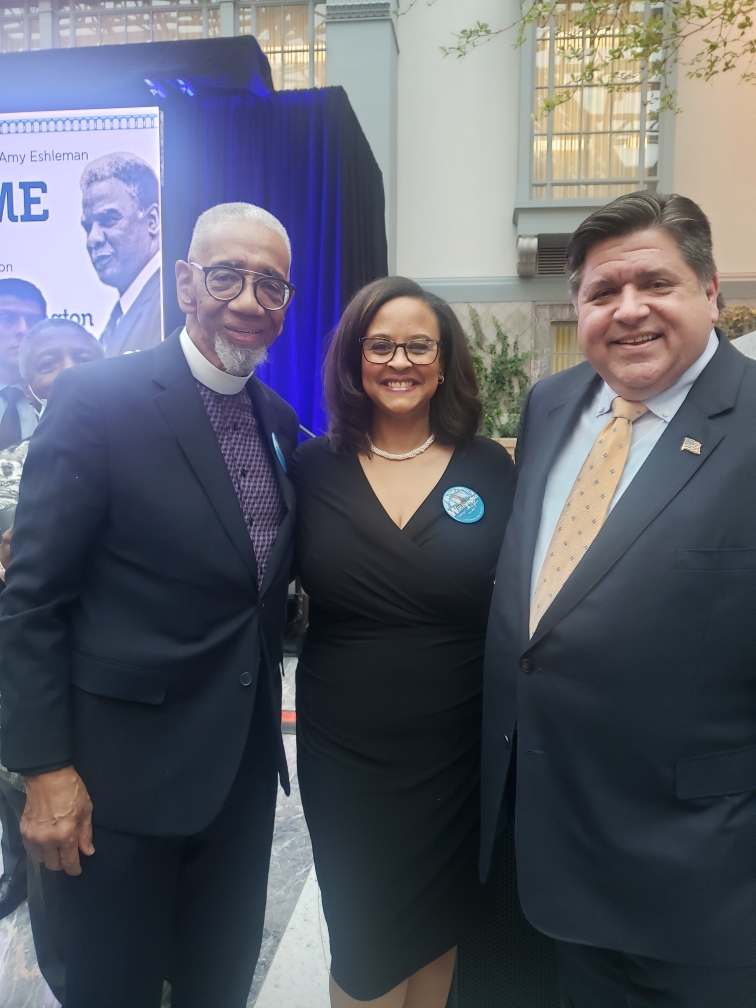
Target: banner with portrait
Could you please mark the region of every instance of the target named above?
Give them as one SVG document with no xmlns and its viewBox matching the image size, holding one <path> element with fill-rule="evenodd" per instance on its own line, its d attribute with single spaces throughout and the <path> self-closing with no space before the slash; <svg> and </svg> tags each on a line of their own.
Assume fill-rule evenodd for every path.
<svg viewBox="0 0 756 1008">
<path fill-rule="evenodd" d="M 70 318 L 103 342 L 107 356 L 145 349 L 162 340 L 160 200 L 161 158 L 160 110 L 155 107 L 0 114 L 0 295 L 15 288 L 2 280 L 22 280 L 34 285 L 42 294 L 50 317 Z"/>
</svg>

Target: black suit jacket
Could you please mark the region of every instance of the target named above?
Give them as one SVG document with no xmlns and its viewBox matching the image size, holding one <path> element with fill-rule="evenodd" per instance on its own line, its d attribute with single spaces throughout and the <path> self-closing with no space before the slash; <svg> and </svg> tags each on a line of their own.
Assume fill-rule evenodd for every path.
<svg viewBox="0 0 756 1008">
<path fill-rule="evenodd" d="M 157 345 L 162 339 L 161 285 L 161 273 L 159 269 L 149 278 L 133 303 L 117 324 L 113 325 L 111 316 L 100 338 L 107 357 L 111 357 L 148 349 Z"/>
<path fill-rule="evenodd" d="M 2 759 L 16 771 L 72 762 L 91 791 L 96 822 L 115 830 L 147 835 L 192 834 L 206 827 L 216 816 L 237 772 L 248 732 L 258 683 L 262 677 L 283 778 L 286 766 L 280 735 L 280 662 L 294 527 L 294 494 L 285 472 L 272 449 L 269 453 L 287 509 L 259 593 L 255 555 L 236 494 L 196 384 L 175 334 L 151 351 L 87 364 L 65 371 L 56 382 L 28 454 L 22 478 L 0 629 L 0 690 L 2 694 Z M 287 461 L 297 442 L 297 415 L 277 394 L 253 377 L 247 385 L 269 451 L 274 432 Z"/>
<path fill-rule="evenodd" d="M 518 491 L 499 566 L 490 619 L 484 695 L 482 869 L 487 872 L 515 736 L 517 749 L 516 839 L 520 893 L 524 912 L 539 930 L 557 938 L 682 963 L 732 967 L 756 964 L 756 423 L 756 366 L 721 338 L 718 349 L 585 555 L 528 640 L 528 613 L 532 565 L 547 475 L 600 379 L 587 362 L 536 384 L 526 401 L 519 445 Z M 701 455 L 680 449 L 685 436 L 701 442 Z"/>
</svg>

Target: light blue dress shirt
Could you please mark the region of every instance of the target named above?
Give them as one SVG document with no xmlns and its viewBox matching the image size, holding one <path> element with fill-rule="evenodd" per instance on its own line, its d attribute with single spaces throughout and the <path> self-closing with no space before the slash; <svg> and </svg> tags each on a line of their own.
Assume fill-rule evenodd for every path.
<svg viewBox="0 0 756 1008">
<path fill-rule="evenodd" d="M 21 439 L 23 440 L 31 436 L 37 426 L 38 420 L 37 415 L 34 409 L 28 402 L 24 396 L 18 400 L 17 406 L 20 420 L 21 430 Z M 0 419 L 7 408 L 7 401 L 0 395 Z M 0 390 L 6 388 L 11 383 L 4 383 L 0 382 Z"/>
<path fill-rule="evenodd" d="M 613 400 L 618 395 L 605 381 L 583 412 L 550 472 L 543 501 L 540 526 L 534 556 L 531 580 L 531 599 L 557 523 L 572 487 L 598 435 L 607 422 Z M 631 446 L 626 464 L 609 510 L 613 509 L 682 405 L 690 389 L 718 349 L 718 338 L 712 330 L 705 350 L 695 363 L 670 387 L 657 395 L 643 401 L 649 411 L 633 423 Z"/>
</svg>

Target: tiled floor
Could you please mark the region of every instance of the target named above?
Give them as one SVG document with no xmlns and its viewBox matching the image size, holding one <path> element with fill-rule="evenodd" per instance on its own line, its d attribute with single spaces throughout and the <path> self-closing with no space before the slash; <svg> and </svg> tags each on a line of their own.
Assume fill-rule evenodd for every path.
<svg viewBox="0 0 756 1008">
<path fill-rule="evenodd" d="M 279 791 L 268 891 L 268 900 L 261 953 L 247 1008 L 328 1008 L 327 989 L 327 938 L 319 907 L 319 894 L 312 867 L 312 854 L 301 805 L 296 772 L 296 743 L 294 735 L 285 735 L 284 740 L 292 781 L 291 795 L 287 797 Z M 0 923 L 0 1008 L 57 1008 L 58 1004 L 40 974 L 36 964 L 27 907 L 25 903 Z M 284 708 L 292 711 L 295 659 L 287 659 L 284 687 Z M 272 969 L 270 985 L 264 982 L 281 945 L 281 953 Z M 290 977 L 288 985 L 281 987 L 283 976 Z M 295 987 L 300 987 L 300 994 L 293 1000 Z M 282 944 L 290 920 L 292 926 Z M 303 969 L 295 969 L 294 963 L 301 963 Z M 167 994 L 163 1005 L 171 1004 Z"/>
<path fill-rule="evenodd" d="M 295 736 L 286 735 L 285 742 L 292 778 L 292 795 L 288 798 L 280 791 L 277 812 L 268 889 L 268 899 L 261 952 L 247 1008 L 254 1006 L 268 970 L 272 962 L 312 867 L 312 854 L 301 805 L 295 770 Z"/>
<path fill-rule="evenodd" d="M 25 901 L 15 912 L 0 922 L 0 1005 L 4 1008 L 57 1008 L 58 1004 L 38 970 L 34 950 L 27 906 Z"/>
</svg>

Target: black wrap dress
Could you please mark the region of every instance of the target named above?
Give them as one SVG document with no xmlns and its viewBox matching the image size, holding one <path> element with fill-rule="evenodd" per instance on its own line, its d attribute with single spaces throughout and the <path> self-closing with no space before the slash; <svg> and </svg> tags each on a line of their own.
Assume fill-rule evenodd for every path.
<svg viewBox="0 0 756 1008">
<path fill-rule="evenodd" d="M 297 672 L 297 721 L 299 780 L 331 942 L 333 976 L 342 989 L 359 1001 L 377 998 L 450 949 L 484 922 L 485 894 L 478 881 L 479 760 L 483 649 L 494 574 L 514 492 L 514 467 L 505 449 L 492 440 L 478 437 L 467 447 L 457 447 L 441 479 L 403 529 L 399 529 L 377 499 L 356 457 L 335 455 L 324 437 L 302 443 L 295 456 L 298 491 L 298 551 L 301 580 L 310 598 L 310 624 Z M 474 490 L 484 502 L 484 516 L 470 525 L 451 518 L 443 508 L 444 491 L 459 486 Z"/>
</svg>

